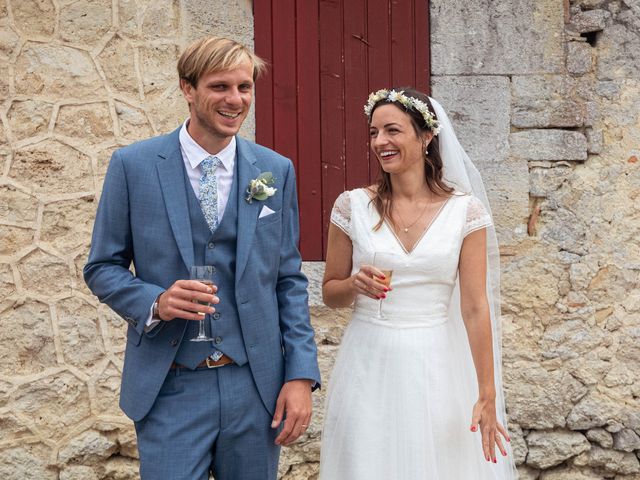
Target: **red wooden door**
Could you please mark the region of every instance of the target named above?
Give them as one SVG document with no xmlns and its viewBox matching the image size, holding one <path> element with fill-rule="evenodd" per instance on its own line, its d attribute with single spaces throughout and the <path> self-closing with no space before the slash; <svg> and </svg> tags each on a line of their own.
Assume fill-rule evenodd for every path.
<svg viewBox="0 0 640 480">
<path fill-rule="evenodd" d="M 342 191 L 367 185 L 375 180 L 378 169 L 377 162 L 369 157 L 368 128 L 362 109 L 370 91 L 393 86 L 413 86 L 425 92 L 429 90 L 429 55 L 428 0 L 254 0 L 255 52 L 270 63 L 269 73 L 259 80 L 256 87 L 256 141 L 292 159 L 297 173 L 301 228 L 300 247 L 304 260 L 323 260 L 326 246 L 326 234 L 333 202 Z"/>
</svg>

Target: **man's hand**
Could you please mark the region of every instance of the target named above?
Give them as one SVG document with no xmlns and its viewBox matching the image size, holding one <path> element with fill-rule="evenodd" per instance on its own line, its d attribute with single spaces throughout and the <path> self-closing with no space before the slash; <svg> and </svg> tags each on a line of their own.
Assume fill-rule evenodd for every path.
<svg viewBox="0 0 640 480">
<path fill-rule="evenodd" d="M 215 294 L 217 291 L 217 286 L 213 285 L 207 285 L 195 280 L 178 280 L 167 290 L 161 294 L 158 300 L 158 314 L 161 319 L 165 321 L 170 321 L 176 318 L 181 318 L 189 320 L 202 320 L 205 314 L 211 314 L 215 312 L 215 308 L 205 305 L 219 303 L 219 299 Z"/>
<path fill-rule="evenodd" d="M 300 435 L 306 431 L 310 423 L 312 411 L 312 391 L 311 387 L 314 382 L 311 380 L 302 379 L 286 382 L 283 386 L 277 400 L 275 414 L 271 426 L 273 428 L 278 428 L 284 416 L 284 425 L 282 430 L 274 442 L 278 445 L 287 446 L 297 440 Z"/>
</svg>

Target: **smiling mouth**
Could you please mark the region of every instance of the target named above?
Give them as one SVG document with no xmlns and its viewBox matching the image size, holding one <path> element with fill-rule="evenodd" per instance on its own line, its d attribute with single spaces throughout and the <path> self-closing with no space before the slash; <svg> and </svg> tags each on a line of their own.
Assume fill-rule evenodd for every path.
<svg viewBox="0 0 640 480">
<path fill-rule="evenodd" d="M 237 118 L 241 113 L 242 112 L 235 112 L 237 113 L 222 111 L 218 110 L 217 112 L 222 116 L 226 118 L 233 119 Z"/>
<path fill-rule="evenodd" d="M 379 157 L 383 159 L 385 159 L 393 156 L 397 154 L 399 152 L 397 151 L 384 151 L 379 153 Z"/>
</svg>

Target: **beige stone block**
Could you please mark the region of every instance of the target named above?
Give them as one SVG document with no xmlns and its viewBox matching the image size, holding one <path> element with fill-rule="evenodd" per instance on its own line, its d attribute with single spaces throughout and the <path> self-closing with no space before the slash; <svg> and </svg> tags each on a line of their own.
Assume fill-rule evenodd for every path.
<svg viewBox="0 0 640 480">
<path fill-rule="evenodd" d="M 16 25 L 21 32 L 28 36 L 49 36 L 53 34 L 56 20 L 56 14 L 54 5 L 51 0 L 22 0 L 18 2 L 12 2 L 12 9 L 14 18 Z"/>
<path fill-rule="evenodd" d="M 178 38 L 180 29 L 180 5 L 178 0 L 155 0 L 149 5 L 144 14 L 141 31 L 142 35 L 145 40 L 150 40 L 162 38 L 164 39 L 173 37 Z"/>
<path fill-rule="evenodd" d="M 40 443 L 35 443 L 31 444 L 20 444 L 19 446 L 11 447 L 0 450 L 0 478 L 7 479 L 21 479 L 58 480 L 58 474 L 56 470 L 49 468 L 50 447 Z"/>
<path fill-rule="evenodd" d="M 115 456 L 109 459 L 100 466 L 101 478 L 119 480 L 139 480 L 139 462 L 133 459 Z"/>
<path fill-rule="evenodd" d="M 84 46 L 91 46 L 98 42 L 103 35 L 112 28 L 112 0 L 91 0 L 91 3 L 80 2 L 76 0 L 63 0 L 60 5 L 60 25 L 59 30 L 61 38 L 65 41 Z"/>
<path fill-rule="evenodd" d="M 96 208 L 93 196 L 47 204 L 44 209 L 41 230 L 41 240 L 49 243 L 61 251 L 69 251 L 90 244 L 92 231 Z"/>
<path fill-rule="evenodd" d="M 0 0 L 0 58 L 7 61 L 12 54 L 13 54 L 14 50 L 18 43 L 19 37 L 10 24 L 7 14 L 6 5 L 6 0 Z"/>
<path fill-rule="evenodd" d="M 103 84 L 88 53 L 68 46 L 28 42 L 16 60 L 14 77 L 15 76 L 16 93 L 27 95 L 41 94 L 50 95 L 60 100 L 67 98 L 86 98 L 105 94 Z"/>
<path fill-rule="evenodd" d="M 97 312 L 95 307 L 78 298 L 67 298 L 57 303 L 57 315 L 59 335 L 63 353 L 66 363 L 73 365 L 82 370 L 86 370 L 89 375 L 98 361 L 104 358 L 105 352 L 103 341 L 100 330 L 97 325 Z"/>
<path fill-rule="evenodd" d="M 8 142 L 7 133 L 4 125 L 1 121 L 0 124 L 0 150 L 3 150 L 8 147 Z M 4 160 L 4 157 L 0 157 L 0 161 Z"/>
<path fill-rule="evenodd" d="M 60 473 L 59 480 L 99 480 L 97 474 L 93 468 L 86 466 L 71 465 L 64 468 Z"/>
<path fill-rule="evenodd" d="M 105 305 L 100 305 L 98 312 L 100 316 L 104 318 L 107 326 L 107 336 L 106 341 L 109 346 L 111 351 L 124 351 L 124 349 L 126 342 L 127 323 L 111 309 Z"/>
<path fill-rule="evenodd" d="M 177 86 L 171 89 L 162 96 L 152 99 L 148 106 L 148 113 L 157 131 L 161 134 L 171 132 L 180 126 L 186 119 L 189 115 L 188 105 L 182 94 L 181 90 Z"/>
<path fill-rule="evenodd" d="M 31 100 L 14 101 L 11 106 L 7 114 L 11 131 L 15 140 L 20 140 L 29 137 L 45 134 L 47 133 L 53 108 L 51 104 L 43 102 Z"/>
<path fill-rule="evenodd" d="M 30 229 L 6 225 L 0 225 L 0 255 L 12 255 L 32 242 L 34 234 L 34 231 Z"/>
<path fill-rule="evenodd" d="M 98 178 L 97 185 L 98 190 L 98 194 L 101 192 L 104 180 L 110 160 L 112 156 L 114 151 L 121 147 L 114 145 L 105 148 L 97 153 L 97 170 L 96 174 Z"/>
<path fill-rule="evenodd" d="M 546 429 L 564 427 L 566 423 L 565 418 L 571 411 L 575 403 L 587 393 L 586 388 L 569 374 L 559 370 L 548 371 L 537 363 L 531 362 L 520 362 L 503 372 L 505 387 L 505 392 L 509 409 L 509 419 L 523 428 L 532 429 Z"/>
<path fill-rule="evenodd" d="M 4 380 L 0 380 L 0 408 L 3 408 L 7 406 L 9 399 L 9 395 L 13 388 L 12 384 Z"/>
<path fill-rule="evenodd" d="M 35 437 L 34 433 L 20 420 L 10 413 L 7 413 L 0 415 L 0 430 L 2 433 L 2 437 L 1 441 L 6 444 L 14 444 L 12 445 L 20 444 Z"/>
<path fill-rule="evenodd" d="M 0 188 L 0 221 L 21 224 L 35 222 L 37 215 L 38 204 L 37 199 L 18 190 L 14 187 L 10 185 L 2 185 Z"/>
<path fill-rule="evenodd" d="M 163 45 L 142 46 L 139 50 L 140 54 L 140 67 L 144 92 L 145 96 L 155 99 L 169 88 L 178 84 L 176 68 L 179 53 L 176 45 Z M 170 105 L 164 105 L 164 109 L 170 109 Z"/>
<path fill-rule="evenodd" d="M 144 14 L 145 11 L 151 2 L 151 0 L 118 0 L 119 27 L 121 32 L 130 37 L 139 37 Z"/>
<path fill-rule="evenodd" d="M 65 105 L 61 107 L 55 125 L 54 132 L 80 140 L 87 143 L 99 143 L 104 141 L 113 139 L 114 135 L 112 122 L 109 107 L 106 102 L 100 102 L 96 103 L 89 103 L 81 105 Z"/>
<path fill-rule="evenodd" d="M 13 161 L 10 169 L 9 176 L 26 186 L 39 193 L 54 194 L 93 191 L 93 181 L 91 175 L 91 159 L 77 150 L 56 140 L 45 140 L 45 141 L 18 149 L 15 153 Z"/>
<path fill-rule="evenodd" d="M 88 288 L 84 280 L 83 273 L 83 269 L 87 261 L 88 257 L 89 247 L 85 247 L 74 259 L 75 277 L 72 281 L 72 289 L 77 290 L 89 296 L 93 295 Z"/>
<path fill-rule="evenodd" d="M 10 85 L 8 75 L 0 75 L 0 100 L 4 100 L 8 98 L 10 93 Z M 6 72 L 10 72 L 9 68 L 9 64 L 5 62 L 0 62 L 0 67 L 1 71 Z"/>
<path fill-rule="evenodd" d="M 102 51 L 98 56 L 98 60 L 110 86 L 115 90 L 138 97 L 138 79 L 136 73 L 134 61 L 134 50 L 130 43 L 117 35 L 110 40 Z"/>
<path fill-rule="evenodd" d="M 6 298 L 15 293 L 16 289 L 15 283 L 10 265 L 6 264 L 0 264 L 0 298 Z"/>
<path fill-rule="evenodd" d="M 317 480 L 319 476 L 319 462 L 317 461 L 315 462 L 303 463 L 291 465 L 287 471 L 283 475 L 278 478 L 281 480 Z"/>
<path fill-rule="evenodd" d="M 40 431 L 52 437 L 65 437 L 75 425 L 89 417 L 90 411 L 89 396 L 87 386 L 81 381 L 69 372 L 63 371 L 20 386 L 13 396 L 12 409 L 32 419 Z"/>
<path fill-rule="evenodd" d="M 94 404 L 97 412 L 101 415 L 105 415 L 120 416 L 122 413 L 119 408 L 119 398 L 121 375 L 120 371 L 110 362 L 106 369 L 95 378 L 95 391 Z"/>
<path fill-rule="evenodd" d="M 117 446 L 115 442 L 101 433 L 94 430 L 88 430 L 72 439 L 65 445 L 60 450 L 58 454 L 58 461 L 63 464 L 70 463 L 95 464 L 108 458 L 116 452 Z"/>
<path fill-rule="evenodd" d="M 543 432 L 533 431 L 527 437 L 527 442 L 529 450 L 527 457 L 527 464 L 535 468 L 542 469 L 546 469 L 560 464 L 566 460 L 582 453 L 590 449 L 590 444 L 582 433 L 566 431 Z"/>
<path fill-rule="evenodd" d="M 39 249 L 36 249 L 21 259 L 18 263 L 17 267 L 21 276 L 24 288 L 30 292 L 44 296 L 48 296 L 63 293 L 70 293 L 70 273 L 67 264 L 58 258 L 51 255 Z"/>
<path fill-rule="evenodd" d="M 620 474 L 636 474 L 640 473 L 640 462 L 634 453 L 625 453 L 614 450 L 604 449 L 596 446 L 592 446 L 591 450 L 578 456 L 574 461 L 575 465 L 580 466 L 588 466 L 598 468 L 603 468 L 609 472 Z"/>
<path fill-rule="evenodd" d="M 9 376 L 16 376 L 33 374 L 55 365 L 56 358 L 49 309 L 48 305 L 33 300 L 29 300 L 24 303 L 11 306 L 0 313 L 0 373 Z"/>
<path fill-rule="evenodd" d="M 548 470 L 541 473 L 539 480 L 601 480 L 601 476 L 588 471 L 583 471 L 573 468 L 561 467 L 554 469 Z"/>
<path fill-rule="evenodd" d="M 135 141 L 151 137 L 153 135 L 153 131 L 145 112 L 122 102 L 116 102 L 116 112 L 120 127 L 121 134 L 132 141 Z"/>
</svg>

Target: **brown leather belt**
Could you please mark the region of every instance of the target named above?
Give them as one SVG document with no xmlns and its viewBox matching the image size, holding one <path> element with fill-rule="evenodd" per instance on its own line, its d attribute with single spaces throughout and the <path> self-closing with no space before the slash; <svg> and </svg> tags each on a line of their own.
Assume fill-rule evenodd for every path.
<svg viewBox="0 0 640 480">
<path fill-rule="evenodd" d="M 209 357 L 208 357 L 195 367 L 198 368 L 203 368 L 205 367 L 210 369 L 224 366 L 233 363 L 232 359 L 224 354 L 218 360 L 214 361 Z M 183 368 L 188 368 L 184 366 L 173 362 L 170 368 L 172 369 Z"/>
</svg>

